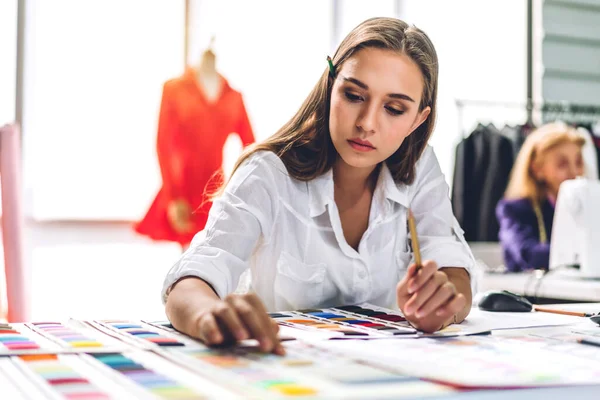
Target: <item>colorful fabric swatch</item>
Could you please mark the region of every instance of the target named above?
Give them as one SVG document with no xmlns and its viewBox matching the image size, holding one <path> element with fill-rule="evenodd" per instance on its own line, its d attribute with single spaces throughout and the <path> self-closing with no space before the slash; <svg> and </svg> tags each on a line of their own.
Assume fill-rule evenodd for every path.
<svg viewBox="0 0 600 400">
<path fill-rule="evenodd" d="M 157 396 L 166 399 L 201 399 L 203 396 L 178 382 L 162 374 L 145 367 L 144 365 L 120 353 L 106 353 L 104 354 L 92 354 L 93 357 L 107 366 L 123 375 L 138 385 Z"/>
<path fill-rule="evenodd" d="M 34 322 L 32 325 L 44 335 L 54 340 L 59 342 L 62 346 L 70 348 L 99 348 L 105 346 L 101 341 L 86 334 L 79 332 L 71 327 L 59 322 Z"/>
<path fill-rule="evenodd" d="M 365 306 L 357 306 L 353 305 L 327 309 L 311 309 L 288 312 L 279 312 L 270 314 L 279 324 L 300 329 L 326 331 L 334 337 L 339 336 L 351 338 L 411 335 L 418 333 L 415 329 L 411 327 L 402 315 Z"/>
<path fill-rule="evenodd" d="M 40 348 L 39 344 L 38 344 L 23 334 L 21 332 L 11 325 L 6 323 L 0 323 L 0 345 L 9 350 L 36 350 Z"/>
<path fill-rule="evenodd" d="M 236 375 L 247 384 L 256 389 L 261 389 L 282 396 L 314 396 L 320 393 L 318 389 L 309 384 L 303 382 L 290 374 L 282 374 L 279 368 L 265 368 L 271 361 L 281 362 L 284 358 L 270 354 L 264 354 L 253 351 L 241 349 L 237 349 L 237 351 L 223 351 L 207 348 L 202 350 L 198 349 L 185 351 L 187 354 L 202 362 L 218 368 L 224 369 Z M 307 365 L 299 362 L 298 366 Z M 308 360 L 304 360 L 305 362 L 312 363 Z"/>
<path fill-rule="evenodd" d="M 7 335 L 19 335 L 39 346 L 35 354 L 5 355 L 0 371 L 14 387 L 28 387 L 22 392 L 29 398 L 101 399 L 114 398 L 216 399 L 227 398 L 264 398 L 279 399 L 292 397 L 311 398 L 371 398 L 375 390 L 384 392 L 395 398 L 413 392 L 421 394 L 423 390 L 440 391 L 437 385 L 375 366 L 357 362 L 346 354 L 334 353 L 299 340 L 284 341 L 287 355 L 283 356 L 261 353 L 253 340 L 244 341 L 237 346 L 213 348 L 189 337 L 174 329 L 167 321 L 153 322 L 122 320 L 84 321 L 70 320 L 65 322 L 40 322 L 2 326 Z M 304 333 L 311 336 L 315 330 L 326 331 L 330 330 L 345 338 L 365 338 L 391 329 L 377 329 L 380 325 L 395 329 L 402 328 L 401 316 L 390 310 L 380 310 L 363 305 L 342 308 L 305 310 L 272 314 L 273 319 L 314 331 Z M 45 351 L 52 346 L 60 354 L 48 355 Z"/>
<path fill-rule="evenodd" d="M 148 344 L 153 344 L 160 347 L 174 347 L 185 346 L 185 343 L 172 337 L 167 335 L 164 331 L 158 329 L 141 323 L 118 320 L 105 320 L 100 322 L 101 324 L 123 335 L 125 335 L 132 339 L 144 342 Z"/>
<path fill-rule="evenodd" d="M 37 355 L 23 355 L 19 356 L 29 369 L 41 377 L 53 392 L 60 395 L 65 399 L 92 400 L 111 399 L 109 395 L 94 385 L 86 378 L 61 361 L 57 355 L 35 354 Z"/>
</svg>

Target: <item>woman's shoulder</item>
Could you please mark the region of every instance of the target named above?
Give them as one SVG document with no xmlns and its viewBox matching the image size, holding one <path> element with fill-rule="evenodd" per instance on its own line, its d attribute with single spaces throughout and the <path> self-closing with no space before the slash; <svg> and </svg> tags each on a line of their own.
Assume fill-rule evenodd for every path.
<svg viewBox="0 0 600 400">
<path fill-rule="evenodd" d="M 417 161 L 417 167 L 421 165 L 429 163 L 433 161 L 437 161 L 437 157 L 433 148 L 430 144 L 427 144 L 423 150 L 421 155 Z"/>
<path fill-rule="evenodd" d="M 445 181 L 445 178 L 443 174 L 436 154 L 432 146 L 427 144 L 415 164 L 415 179 L 413 183 L 408 186 L 413 187 L 418 187 L 425 183 L 428 183 L 432 181 Z"/>
<path fill-rule="evenodd" d="M 242 162 L 236 170 L 231 179 L 232 182 L 241 182 L 246 180 L 250 177 L 257 177 L 265 184 L 274 184 L 279 186 L 290 179 L 289 175 L 282 160 L 273 151 L 267 150 L 258 150 L 248 155 Z"/>
<path fill-rule="evenodd" d="M 261 172 L 273 171 L 277 171 L 278 173 L 283 172 L 287 175 L 287 171 L 283 162 L 279 156 L 272 151 L 268 150 L 257 150 L 249 155 L 242 163 L 239 168 L 249 168 L 255 169 Z"/>
</svg>

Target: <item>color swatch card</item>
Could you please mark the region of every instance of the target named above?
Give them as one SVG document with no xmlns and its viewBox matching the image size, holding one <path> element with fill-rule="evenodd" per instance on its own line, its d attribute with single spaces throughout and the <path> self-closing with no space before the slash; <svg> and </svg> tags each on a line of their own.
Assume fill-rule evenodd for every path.
<svg viewBox="0 0 600 400">
<path fill-rule="evenodd" d="M 61 348 L 66 349 L 72 352 L 99 352 L 122 351 L 127 348 L 122 342 L 112 337 L 105 334 L 82 321 L 71 319 L 64 322 L 37 322 L 27 323 L 26 326 L 50 341 L 58 344 Z"/>
<path fill-rule="evenodd" d="M 176 331 L 165 327 L 157 326 L 141 321 L 117 320 L 95 320 L 87 322 L 104 333 L 135 347 L 143 349 L 155 349 L 169 347 L 174 347 L 203 348 L 204 346 L 198 341 Z"/>
<path fill-rule="evenodd" d="M 102 364 L 109 379 L 120 384 L 122 388 L 127 388 L 137 398 L 145 398 L 149 394 L 164 399 L 235 399 L 242 398 L 233 391 L 221 385 L 217 385 L 209 379 L 205 378 L 171 362 L 164 358 L 152 352 L 139 350 L 135 350 L 123 353 L 103 354 L 96 353 L 89 356 L 94 358 L 96 363 Z"/>
<path fill-rule="evenodd" d="M 418 333 L 399 312 L 370 305 L 361 305 L 359 306 L 345 306 L 333 308 L 300 310 L 296 311 L 270 313 L 271 317 L 277 321 L 282 327 L 294 328 L 301 331 L 314 333 L 312 339 L 370 339 L 400 337 L 415 337 Z M 300 332 L 296 337 L 300 339 L 311 339 Z M 293 331 L 285 330 L 285 334 L 293 334 Z"/>
<path fill-rule="evenodd" d="M 0 354 L 14 354 L 32 352 L 38 351 L 41 348 L 46 348 L 50 350 L 55 350 L 60 349 L 55 344 L 46 340 L 35 332 L 31 330 L 23 324 L 14 324 L 0 323 Z"/>
<path fill-rule="evenodd" d="M 86 368 L 79 365 L 80 356 L 75 354 L 39 354 L 37 355 L 25 355 L 9 357 L 14 367 L 12 371 L 11 380 L 27 379 L 28 384 L 19 386 L 28 398 L 71 399 L 110 399 L 114 393 L 99 379 L 93 379 L 93 373 L 86 372 Z M 17 373 L 22 374 L 20 378 L 15 377 Z"/>
<path fill-rule="evenodd" d="M 65 354 L 45 355 L 25 355 L 0 358 L 0 380 L 4 377 L 23 398 L 36 399 L 80 399 L 85 400 L 134 398 L 139 399 L 208 399 L 237 398 L 234 393 L 210 382 L 185 369 L 173 364 L 151 352 L 133 351 L 124 353 Z"/>
<path fill-rule="evenodd" d="M 208 348 L 198 349 L 179 347 L 161 349 L 161 353 L 172 361 L 192 369 L 198 374 L 216 383 L 224 384 L 248 398 L 275 399 L 296 397 L 309 398 L 343 398 L 347 399 L 382 398 L 399 398 L 415 396 L 437 395 L 451 391 L 448 387 L 443 386 L 421 380 L 412 376 L 388 371 L 382 368 L 356 362 L 350 358 L 315 347 L 300 341 L 283 342 L 287 353 L 284 357 L 261 353 L 255 346 L 239 346 L 235 348 L 223 349 Z"/>
<path fill-rule="evenodd" d="M 428 338 L 406 341 L 365 341 L 358 345 L 342 341 L 315 342 L 314 346 L 342 354 L 352 354 L 352 358 L 375 365 L 384 366 L 400 373 L 410 373 L 420 377 L 457 386 L 469 388 L 507 388 L 597 384 L 600 380 L 600 357 L 586 357 L 590 350 L 583 345 L 575 343 L 565 344 L 557 340 L 528 336 L 505 336 L 487 335 L 450 338 Z"/>
<path fill-rule="evenodd" d="M 41 322 L 6 324 L 0 324 L 0 355 L 7 354 L 11 355 L 28 354 L 44 354 L 78 352 L 83 351 L 89 352 L 123 351 L 126 347 L 123 343 L 108 336 L 82 322 L 74 320 L 70 320 L 66 322 Z"/>
</svg>

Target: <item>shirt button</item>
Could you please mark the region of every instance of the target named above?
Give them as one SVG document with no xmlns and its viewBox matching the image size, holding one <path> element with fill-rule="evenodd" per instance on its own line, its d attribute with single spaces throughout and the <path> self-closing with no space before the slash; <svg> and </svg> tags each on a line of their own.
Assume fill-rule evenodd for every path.
<svg viewBox="0 0 600 400">
<path fill-rule="evenodd" d="M 358 273 L 359 278 L 364 279 L 366 276 L 366 272 L 364 270 L 360 270 Z"/>
</svg>

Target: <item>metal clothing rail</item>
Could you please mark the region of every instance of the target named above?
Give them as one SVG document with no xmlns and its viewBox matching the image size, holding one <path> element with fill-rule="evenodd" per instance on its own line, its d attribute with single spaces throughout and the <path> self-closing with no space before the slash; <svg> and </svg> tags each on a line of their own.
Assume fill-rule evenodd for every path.
<svg viewBox="0 0 600 400">
<path fill-rule="evenodd" d="M 455 103 L 459 110 L 465 107 L 472 106 L 476 106 L 502 108 L 510 108 L 514 109 L 518 108 L 525 109 L 538 110 L 544 112 L 556 112 L 590 114 L 600 114 L 600 104 L 587 104 L 564 102 L 547 102 L 537 103 L 533 102 L 529 103 L 496 101 L 487 100 L 455 99 Z"/>
<path fill-rule="evenodd" d="M 464 131 L 464 124 L 463 109 L 466 107 L 471 107 L 515 109 L 521 109 L 527 111 L 526 121 L 523 121 L 530 125 L 534 125 L 532 116 L 534 111 L 539 112 L 541 121 L 559 120 L 574 121 L 600 121 L 600 104 L 584 104 L 565 102 L 542 102 L 538 103 L 532 102 L 514 102 L 483 100 L 461 99 L 455 99 L 455 103 L 458 110 L 458 123 L 460 131 Z"/>
</svg>

